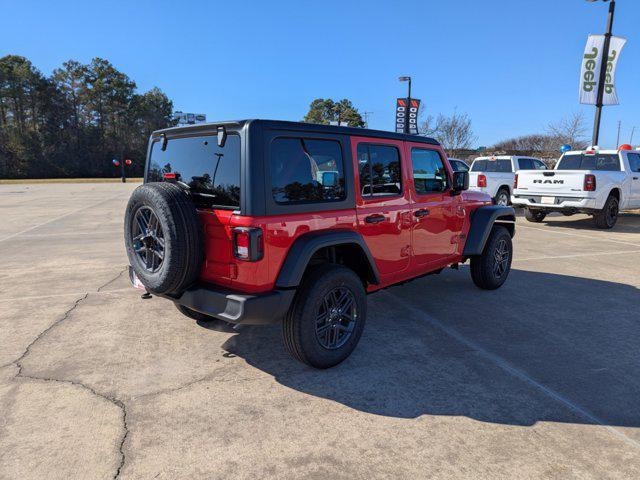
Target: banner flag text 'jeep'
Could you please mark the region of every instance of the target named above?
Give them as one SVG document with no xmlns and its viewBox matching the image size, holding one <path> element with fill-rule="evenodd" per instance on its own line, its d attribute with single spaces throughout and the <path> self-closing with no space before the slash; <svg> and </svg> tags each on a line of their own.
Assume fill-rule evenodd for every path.
<svg viewBox="0 0 640 480">
<path fill-rule="evenodd" d="M 581 104 L 597 105 L 598 90 L 603 53 L 605 36 L 603 35 L 589 35 L 583 57 L 581 66 L 579 98 Z M 603 105 L 616 105 L 619 103 L 615 87 L 615 72 L 620 53 L 626 42 L 626 39 L 620 37 L 612 36 L 610 41 L 609 54 L 606 67 L 606 74 L 604 88 Z"/>
<path fill-rule="evenodd" d="M 410 102 L 408 98 L 398 98 L 396 105 L 396 132 L 401 133 L 418 134 L 418 113 L 421 101 L 418 99 L 410 98 Z"/>
</svg>

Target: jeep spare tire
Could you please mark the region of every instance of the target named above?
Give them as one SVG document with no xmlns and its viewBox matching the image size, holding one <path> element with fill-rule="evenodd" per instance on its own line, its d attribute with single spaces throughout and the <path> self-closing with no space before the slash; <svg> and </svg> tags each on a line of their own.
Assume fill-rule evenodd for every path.
<svg viewBox="0 0 640 480">
<path fill-rule="evenodd" d="M 168 295 L 179 295 L 196 280 L 203 261 L 203 245 L 201 228 L 196 209 L 188 193 L 177 185 L 169 183 L 148 183 L 136 188 L 130 198 L 126 209 L 124 231 L 126 250 L 130 264 L 139 279 L 149 292 Z"/>
</svg>

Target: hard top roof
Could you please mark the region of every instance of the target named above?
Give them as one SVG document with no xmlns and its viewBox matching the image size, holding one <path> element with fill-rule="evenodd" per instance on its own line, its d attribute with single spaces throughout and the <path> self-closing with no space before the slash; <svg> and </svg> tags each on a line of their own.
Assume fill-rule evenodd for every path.
<svg viewBox="0 0 640 480">
<path fill-rule="evenodd" d="M 176 134 L 201 131 L 209 131 L 223 125 L 225 126 L 239 129 L 250 123 L 253 124 L 257 123 L 264 128 L 280 129 L 293 131 L 334 134 L 335 135 L 346 135 L 366 137 L 384 138 L 436 145 L 441 145 L 435 139 L 423 136 L 397 133 L 388 131 L 376 130 L 362 128 L 326 125 L 298 122 L 275 120 L 249 119 L 243 120 L 210 122 L 198 124 L 172 127 L 155 131 L 152 135 L 156 136 L 162 134 Z"/>
</svg>

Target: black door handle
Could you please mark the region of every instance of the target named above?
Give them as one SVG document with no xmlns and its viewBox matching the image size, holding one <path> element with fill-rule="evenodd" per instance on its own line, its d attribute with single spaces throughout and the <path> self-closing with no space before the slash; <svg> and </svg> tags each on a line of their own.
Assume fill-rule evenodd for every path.
<svg viewBox="0 0 640 480">
<path fill-rule="evenodd" d="M 637 180 L 640 178 L 638 177 L 633 177 L 633 180 Z"/>
<path fill-rule="evenodd" d="M 414 216 L 418 218 L 425 217 L 423 216 L 428 216 L 430 213 L 431 212 L 427 209 L 421 209 L 414 211 Z"/>
<path fill-rule="evenodd" d="M 365 219 L 366 223 L 377 223 L 381 222 L 385 220 L 385 215 L 375 214 L 373 215 L 367 216 Z"/>
</svg>

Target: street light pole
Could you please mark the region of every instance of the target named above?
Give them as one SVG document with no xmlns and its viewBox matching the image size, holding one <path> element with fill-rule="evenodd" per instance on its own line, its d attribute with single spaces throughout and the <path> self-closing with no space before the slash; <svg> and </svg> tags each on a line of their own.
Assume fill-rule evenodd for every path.
<svg viewBox="0 0 640 480">
<path fill-rule="evenodd" d="M 594 122 L 592 145 L 598 145 L 602 109 L 604 94 L 604 85 L 606 77 L 607 68 L 609 53 L 610 43 L 612 32 L 615 8 L 615 0 L 610 0 L 609 7 L 607 25 L 605 36 L 599 81 L 597 96 L 596 110 Z"/>
<path fill-rule="evenodd" d="M 401 81 L 407 81 L 408 83 L 408 94 L 407 105 L 405 115 L 404 133 L 408 134 L 409 132 L 409 121 L 408 123 L 409 115 L 409 111 L 411 103 L 411 77 L 409 76 L 403 76 L 398 78 Z"/>
</svg>

